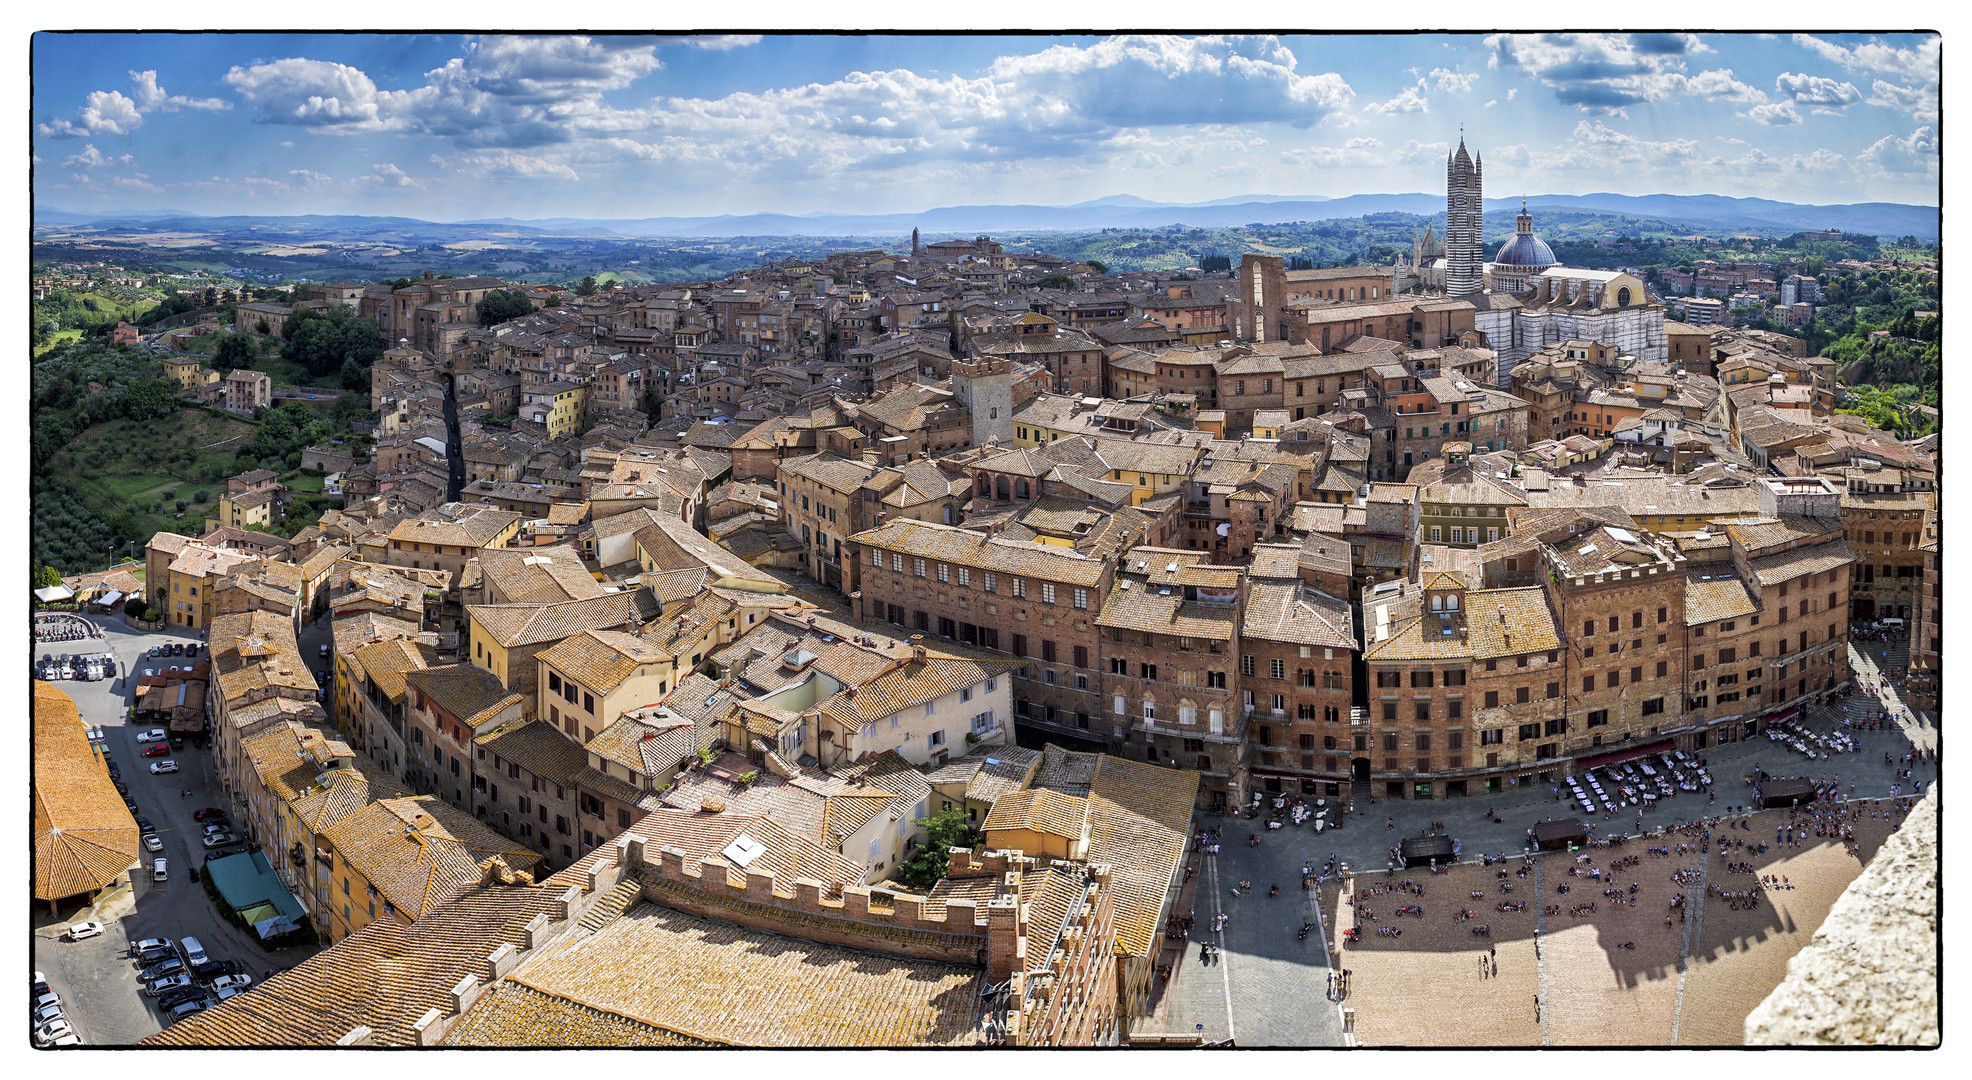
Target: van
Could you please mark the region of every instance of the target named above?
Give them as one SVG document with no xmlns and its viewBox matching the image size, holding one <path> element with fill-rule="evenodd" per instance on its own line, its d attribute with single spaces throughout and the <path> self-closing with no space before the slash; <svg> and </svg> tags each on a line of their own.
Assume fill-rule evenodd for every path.
<svg viewBox="0 0 1972 1080">
<path fill-rule="evenodd" d="M 209 957 L 196 937 L 187 936 L 182 938 L 179 943 L 187 965 L 194 968 L 209 961 Z"/>
<path fill-rule="evenodd" d="M 159 882 L 168 881 L 168 862 L 166 858 L 161 857 L 154 860 L 153 867 L 153 880 Z"/>
</svg>

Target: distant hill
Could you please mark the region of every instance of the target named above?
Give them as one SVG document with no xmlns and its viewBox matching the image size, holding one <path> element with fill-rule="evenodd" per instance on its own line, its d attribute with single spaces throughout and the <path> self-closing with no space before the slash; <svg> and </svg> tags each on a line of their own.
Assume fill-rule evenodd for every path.
<svg viewBox="0 0 1972 1080">
<path fill-rule="evenodd" d="M 289 217 L 204 217 L 166 212 L 87 214 L 37 207 L 37 226 L 140 226 L 151 229 L 185 227 L 231 231 L 252 229 L 301 235 L 387 236 L 405 242 L 441 243 L 467 231 L 496 226 L 523 236 L 657 237 L 820 236 L 904 236 L 915 228 L 929 238 L 997 232 L 1160 228 L 1174 226 L 1218 228 L 1255 224 L 1342 219 L 1389 212 L 1442 216 L 1444 197 L 1423 192 L 1322 197 L 1250 195 L 1193 204 L 1163 204 L 1129 195 L 1113 195 L 1071 206 L 1017 205 L 962 205 L 899 213 L 672 216 L 633 219 L 501 218 L 442 223 L 392 217 L 302 215 Z M 1538 221 L 1542 210 L 1598 211 L 1654 219 L 1695 232 L 1758 230 L 1781 233 L 1830 228 L 1889 237 L 1911 234 L 1927 240 L 1939 237 L 1939 208 L 1895 203 L 1863 203 L 1819 206 L 1712 195 L 1593 195 L 1529 195 L 1526 202 Z M 1509 221 L 1522 202 L 1518 197 L 1486 200 L 1488 218 Z"/>
</svg>

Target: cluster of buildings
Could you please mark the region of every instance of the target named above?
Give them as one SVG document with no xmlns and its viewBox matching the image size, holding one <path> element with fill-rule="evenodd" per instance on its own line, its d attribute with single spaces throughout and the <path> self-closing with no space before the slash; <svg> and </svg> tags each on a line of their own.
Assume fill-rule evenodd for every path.
<svg viewBox="0 0 1972 1080">
<path fill-rule="evenodd" d="M 149 574 L 184 625 L 208 629 L 213 753 L 246 821 L 332 950 L 154 1039 L 169 1045 L 1121 1045 L 1145 1013 L 1194 813 L 1272 792 L 1433 800 L 1501 790 L 1632 756 L 1741 740 L 1846 685 L 1849 622 L 1890 617 L 1912 624 L 1914 693 L 1936 674 L 1936 443 L 1907 443 L 1833 412 L 1834 372 L 1787 337 L 1677 325 L 1632 276 L 1559 268 L 1527 219 L 1490 262 L 1478 245 L 1479 162 L 1460 148 L 1448 163 L 1456 214 L 1397 266 L 1294 271 L 1250 255 L 1230 282 L 1101 277 L 1101 291 L 1030 288 L 1042 273 L 1091 274 L 980 238 L 779 264 L 705 287 L 614 290 L 482 330 L 468 314 L 489 278 L 319 289 L 381 322 L 396 345 L 375 370 L 376 440 L 368 460 L 341 461 L 345 507 L 286 542 L 224 525 L 206 537 L 154 537 Z M 925 851 L 926 820 L 949 812 L 979 830 L 976 847 Z M 295 628 L 326 616 L 334 647 L 313 671 Z"/>
</svg>

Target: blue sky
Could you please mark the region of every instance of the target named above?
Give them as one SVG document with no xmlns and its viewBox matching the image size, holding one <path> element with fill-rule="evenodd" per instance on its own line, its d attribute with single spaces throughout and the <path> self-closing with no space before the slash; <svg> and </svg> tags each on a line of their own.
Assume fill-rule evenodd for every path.
<svg viewBox="0 0 1972 1080">
<path fill-rule="evenodd" d="M 32 39 L 35 203 L 70 210 L 390 214 L 435 220 L 914 210 L 962 203 L 1072 203 L 1116 193 L 1181 203 L 1250 194 L 1338 196 L 1364 192 L 1442 191 L 1444 154 L 1461 136 L 1485 159 L 1487 195 L 1596 192 L 1750 195 L 1803 203 L 1882 201 L 1936 204 L 1939 169 L 1939 39 L 1928 36 L 1669 34 L 1049 38 L 1025 36 L 462 37 L 454 35 L 42 34 Z"/>
</svg>

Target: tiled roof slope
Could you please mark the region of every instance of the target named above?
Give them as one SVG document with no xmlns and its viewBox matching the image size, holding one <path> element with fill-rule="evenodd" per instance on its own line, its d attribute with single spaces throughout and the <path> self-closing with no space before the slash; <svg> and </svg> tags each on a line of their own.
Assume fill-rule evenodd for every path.
<svg viewBox="0 0 1972 1080">
<path fill-rule="evenodd" d="M 57 899 L 102 888 L 139 861 L 140 847 L 137 826 L 114 788 L 105 767 L 92 751 L 78 710 L 69 696 L 51 684 L 34 682 L 33 718 L 33 886 L 36 899 Z"/>
</svg>

